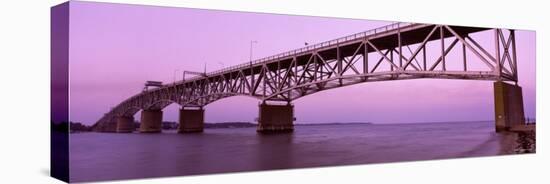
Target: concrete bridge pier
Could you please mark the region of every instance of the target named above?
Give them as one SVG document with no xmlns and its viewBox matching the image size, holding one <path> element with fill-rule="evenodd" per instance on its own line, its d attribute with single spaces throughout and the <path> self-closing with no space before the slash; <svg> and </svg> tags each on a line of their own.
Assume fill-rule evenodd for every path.
<svg viewBox="0 0 550 184">
<path fill-rule="evenodd" d="M 516 84 L 516 85 L 509 84 L 501 81 L 496 81 L 498 82 L 494 82 L 494 93 L 495 115 L 495 128 L 496 132 L 507 131 L 511 128 L 516 125 L 525 124 L 525 119 L 523 105 L 522 88 Z"/>
<path fill-rule="evenodd" d="M 102 128 L 102 132 L 116 132 L 117 128 L 117 123 L 116 121 L 112 121 L 108 123 L 107 124 L 107 125 L 103 127 Z"/>
<path fill-rule="evenodd" d="M 280 133 L 293 132 L 293 121 L 295 120 L 294 116 L 293 105 L 289 103 L 285 105 L 270 105 L 264 102 L 259 105 L 259 114 L 257 132 L 262 133 Z"/>
<path fill-rule="evenodd" d="M 199 109 L 186 109 L 182 107 L 179 112 L 179 124 L 178 133 L 186 133 L 199 132 L 203 132 L 204 126 L 204 110 L 201 106 Z"/>
<path fill-rule="evenodd" d="M 134 117 L 132 116 L 120 116 L 118 117 L 117 118 L 117 125 L 116 132 L 119 133 L 130 133 L 134 131 L 135 130 L 134 123 Z"/>
<path fill-rule="evenodd" d="M 141 114 L 140 132 L 143 133 L 160 133 L 161 131 L 162 120 L 163 112 L 160 110 L 143 110 Z"/>
</svg>

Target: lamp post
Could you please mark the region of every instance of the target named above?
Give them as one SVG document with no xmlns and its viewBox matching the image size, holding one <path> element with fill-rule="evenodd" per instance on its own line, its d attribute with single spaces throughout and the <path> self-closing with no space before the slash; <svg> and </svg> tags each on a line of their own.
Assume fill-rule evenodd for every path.
<svg viewBox="0 0 550 184">
<path fill-rule="evenodd" d="M 252 85 L 253 84 L 255 83 L 254 79 L 253 75 L 254 76 L 252 64 L 253 64 L 252 61 L 253 48 L 253 44 L 257 44 L 257 41 L 254 40 L 250 42 L 250 59 L 249 57 L 250 61 L 250 75 L 252 76 L 251 81 Z"/>
<path fill-rule="evenodd" d="M 176 79 L 176 75 L 179 70 L 180 69 L 176 69 L 175 68 L 173 77 L 174 83 L 175 85 Z"/>
<path fill-rule="evenodd" d="M 253 50 L 253 44 L 257 44 L 258 42 L 254 40 L 250 42 L 250 58 L 249 59 L 251 64 L 252 64 Z"/>
</svg>

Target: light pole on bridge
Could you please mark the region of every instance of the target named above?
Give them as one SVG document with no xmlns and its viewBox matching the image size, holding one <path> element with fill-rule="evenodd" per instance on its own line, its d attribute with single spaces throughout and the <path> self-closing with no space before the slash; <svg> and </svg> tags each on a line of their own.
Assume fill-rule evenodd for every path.
<svg viewBox="0 0 550 184">
<path fill-rule="evenodd" d="M 254 40 L 250 42 L 250 59 L 249 57 L 250 63 L 250 73 L 252 77 L 253 75 L 252 59 L 253 53 L 253 44 L 257 44 L 258 42 Z M 255 83 L 254 78 L 253 76 L 251 79 L 251 82 L 254 84 Z"/>
<path fill-rule="evenodd" d="M 173 78 L 174 84 L 176 81 L 176 77 L 177 73 L 179 70 L 180 69 L 175 69 L 174 72 Z"/>
<path fill-rule="evenodd" d="M 257 44 L 258 42 L 254 40 L 253 39 L 250 43 L 250 57 L 249 58 L 250 64 L 252 64 L 253 50 L 253 44 Z"/>
</svg>

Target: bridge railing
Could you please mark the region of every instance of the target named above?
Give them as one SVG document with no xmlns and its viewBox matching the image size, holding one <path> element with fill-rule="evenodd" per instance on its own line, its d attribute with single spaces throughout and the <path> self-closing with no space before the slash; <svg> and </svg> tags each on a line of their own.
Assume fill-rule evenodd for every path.
<svg viewBox="0 0 550 184">
<path fill-rule="evenodd" d="M 400 22 L 395 23 L 373 29 L 358 33 L 350 35 L 327 41 L 308 46 L 274 55 L 254 60 L 249 62 L 243 63 L 214 71 L 206 74 L 206 76 L 212 76 L 242 68 L 261 65 L 267 63 L 286 57 L 309 52 L 317 49 L 334 46 L 342 43 L 367 37 L 368 36 L 374 36 L 378 34 L 397 29 L 402 28 L 413 24 L 415 23 Z M 203 76 L 196 76 L 186 80 L 174 83 L 171 85 L 175 85 L 183 82 L 195 80 L 203 78 Z"/>
<path fill-rule="evenodd" d="M 384 32 L 396 29 L 414 24 L 412 23 L 407 23 L 399 22 L 377 28 L 347 36 L 323 42 L 293 50 L 274 55 L 266 57 L 249 62 L 236 65 L 211 72 L 206 74 L 209 76 L 215 75 L 240 68 L 254 66 L 265 63 L 282 58 L 315 50 L 321 48 L 333 46 L 341 43 L 378 34 Z M 199 76 L 195 78 L 200 78 Z"/>
</svg>

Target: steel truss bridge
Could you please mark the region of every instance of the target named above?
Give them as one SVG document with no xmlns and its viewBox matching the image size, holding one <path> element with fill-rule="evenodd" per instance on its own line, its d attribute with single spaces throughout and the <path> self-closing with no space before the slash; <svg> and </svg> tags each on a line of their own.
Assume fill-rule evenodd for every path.
<svg viewBox="0 0 550 184">
<path fill-rule="evenodd" d="M 220 99 L 238 95 L 254 97 L 261 101 L 276 101 L 289 102 L 320 91 L 368 82 L 425 78 L 506 81 L 517 84 L 518 79 L 515 34 L 515 30 L 413 23 L 395 23 L 386 26 L 275 55 L 208 73 L 141 92 L 123 101 L 98 120 L 94 127 L 97 131 L 108 131 L 109 127 L 113 127 L 117 117 L 130 117 L 141 110 L 160 110 L 175 102 L 183 107 L 201 107 Z M 481 42 L 470 35 L 479 32 L 489 32 L 490 46 L 482 46 Z M 460 53 L 462 57 L 449 57 L 451 51 Z"/>
</svg>

